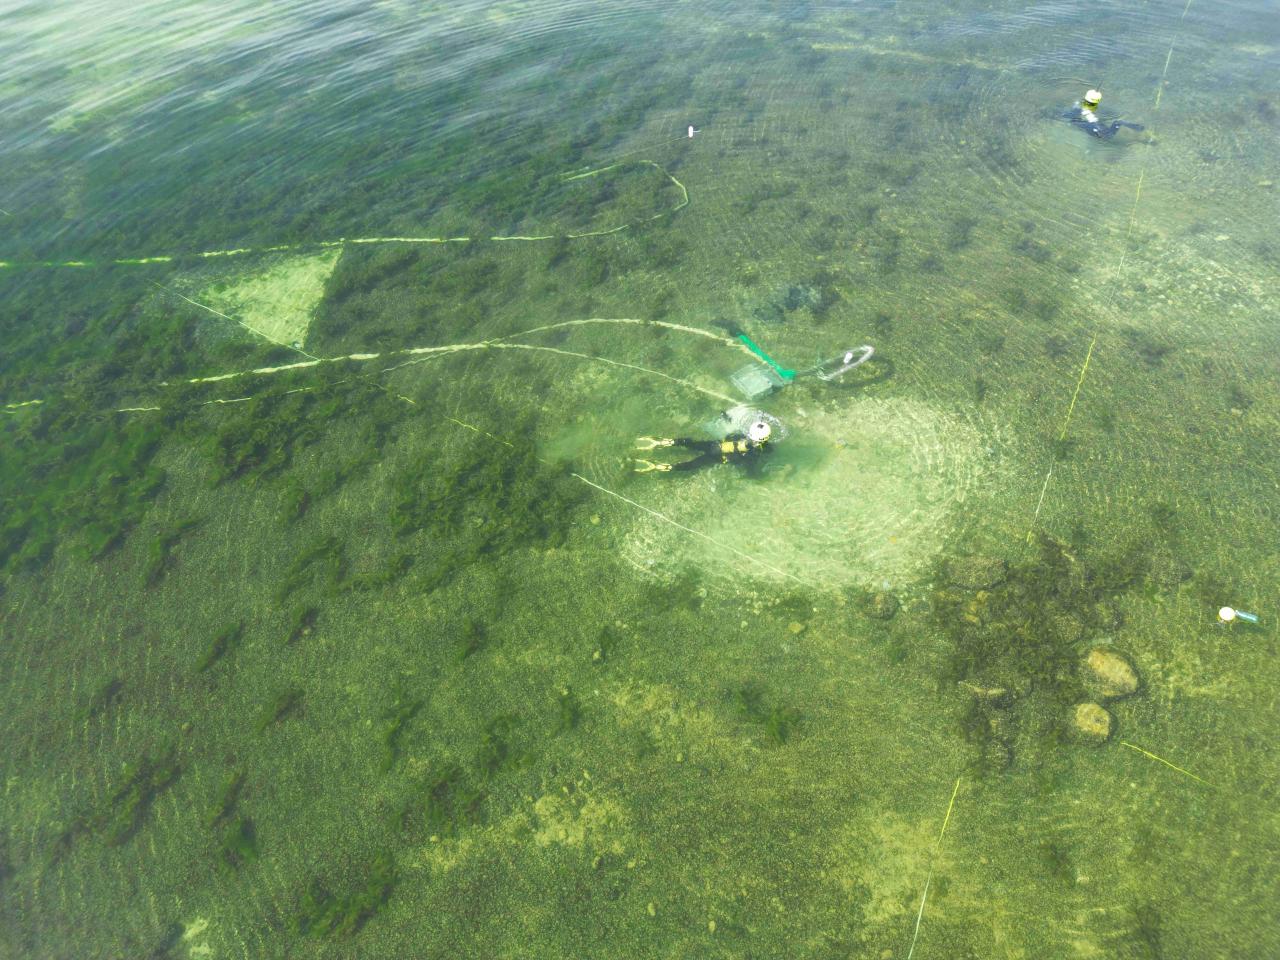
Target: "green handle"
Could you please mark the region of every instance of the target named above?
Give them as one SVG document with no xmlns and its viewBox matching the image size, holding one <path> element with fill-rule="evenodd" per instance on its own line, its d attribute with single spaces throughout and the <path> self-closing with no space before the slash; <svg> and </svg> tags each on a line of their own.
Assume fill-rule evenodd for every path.
<svg viewBox="0 0 1280 960">
<path fill-rule="evenodd" d="M 774 360 L 758 345 L 744 333 L 739 332 L 737 336 L 751 351 L 771 367 L 779 376 L 788 381 L 793 380 L 797 374 L 794 370 L 785 369 Z"/>
</svg>

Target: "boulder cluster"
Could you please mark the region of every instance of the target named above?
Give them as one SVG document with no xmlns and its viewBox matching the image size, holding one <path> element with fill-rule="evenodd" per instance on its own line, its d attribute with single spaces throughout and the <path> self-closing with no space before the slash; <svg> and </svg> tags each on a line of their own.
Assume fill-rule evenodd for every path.
<svg viewBox="0 0 1280 960">
<path fill-rule="evenodd" d="M 1114 718 L 1103 704 L 1132 694 L 1140 688 L 1139 675 L 1129 660 L 1114 650 L 1100 647 L 1090 650 L 1080 665 L 1081 677 L 1085 688 L 1093 700 L 1075 705 L 1073 717 L 1073 728 L 1079 740 L 1089 743 L 1104 743 L 1111 735 L 1115 726 Z"/>
</svg>

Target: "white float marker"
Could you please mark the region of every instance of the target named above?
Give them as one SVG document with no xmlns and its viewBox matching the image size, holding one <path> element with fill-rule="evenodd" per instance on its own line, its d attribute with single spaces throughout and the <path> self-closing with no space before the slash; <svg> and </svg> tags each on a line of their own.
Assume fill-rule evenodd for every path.
<svg viewBox="0 0 1280 960">
<path fill-rule="evenodd" d="M 1218 611 L 1218 615 L 1221 622 L 1229 624 L 1237 620 L 1255 624 L 1259 622 L 1259 618 L 1257 615 L 1237 610 L 1228 606 L 1224 606 Z"/>
</svg>

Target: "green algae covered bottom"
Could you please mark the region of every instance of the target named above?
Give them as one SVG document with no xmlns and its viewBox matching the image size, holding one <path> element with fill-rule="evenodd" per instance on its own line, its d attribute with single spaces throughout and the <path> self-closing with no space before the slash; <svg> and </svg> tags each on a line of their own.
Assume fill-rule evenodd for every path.
<svg viewBox="0 0 1280 960">
<path fill-rule="evenodd" d="M 495 957 L 1080 958 L 1212 960 L 1280 955 L 1275 672 L 1278 574 L 1276 137 L 1278 22 L 1266 2 L 1109 5 L 811 3 L 115 4 L 17 5 L 0 42 L 0 956 L 19 958 Z M 694 474 L 635 473 L 638 437 L 695 436 L 741 398 L 732 376 L 757 358 L 727 331 L 737 327 L 791 370 L 874 344 L 874 373 L 831 384 L 802 377 L 758 402 L 783 434 L 760 477 L 725 466 Z M 1059 119 L 1088 86 L 1102 86 L 1104 112 L 1145 126 L 1100 143 Z M 1258 624 L 1218 622 L 1223 605 L 1258 614 Z M 1126 682 L 1101 687 L 1091 664 L 1110 663 Z"/>
</svg>

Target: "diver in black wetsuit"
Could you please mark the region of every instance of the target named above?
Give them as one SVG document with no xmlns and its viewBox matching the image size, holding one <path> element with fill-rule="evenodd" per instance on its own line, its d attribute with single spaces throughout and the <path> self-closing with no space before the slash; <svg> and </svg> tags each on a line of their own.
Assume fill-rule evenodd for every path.
<svg viewBox="0 0 1280 960">
<path fill-rule="evenodd" d="M 1106 122 L 1100 120 L 1096 113 L 1102 94 L 1095 89 L 1087 91 L 1082 101 L 1078 102 L 1063 117 L 1068 120 L 1083 127 L 1091 136 L 1105 140 L 1112 138 L 1121 128 L 1128 128 L 1140 132 L 1145 128 L 1141 125 L 1127 122 L 1117 119 Z"/>
<path fill-rule="evenodd" d="M 650 472 L 690 471 L 717 464 L 732 462 L 743 465 L 753 472 L 760 466 L 761 458 L 772 450 L 769 442 L 773 432 L 770 424 L 762 419 L 750 424 L 746 434 L 734 433 L 722 440 L 702 440 L 687 438 L 662 438 L 642 437 L 637 440 L 637 446 L 645 450 L 670 447 L 679 447 L 699 452 L 697 457 L 689 460 L 673 463 L 637 460 L 636 472 Z"/>
</svg>

